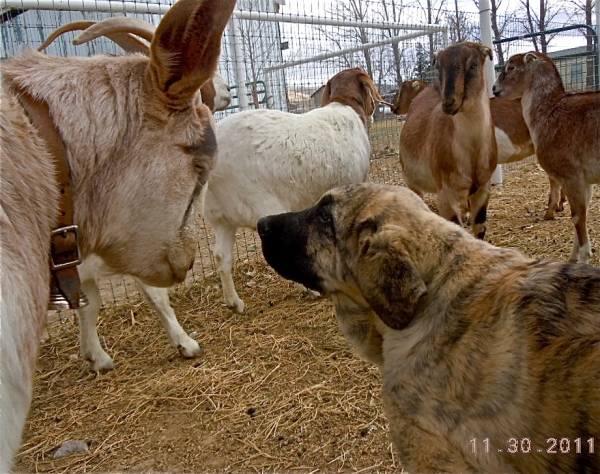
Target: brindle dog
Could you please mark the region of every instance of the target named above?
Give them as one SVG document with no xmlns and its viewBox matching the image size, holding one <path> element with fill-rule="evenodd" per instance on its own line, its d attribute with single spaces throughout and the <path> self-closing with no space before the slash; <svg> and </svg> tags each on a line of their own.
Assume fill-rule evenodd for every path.
<svg viewBox="0 0 600 474">
<path fill-rule="evenodd" d="M 315 206 L 299 212 L 266 217 L 257 223 L 266 260 L 281 275 L 329 296 L 335 305 L 341 332 L 363 357 L 379 366 L 383 382 L 382 393 L 393 442 L 408 472 L 445 472 L 600 473 L 600 269 L 591 266 L 530 259 L 515 250 L 499 248 L 479 240 L 432 212 L 417 195 L 402 187 L 363 184 L 339 187 L 325 194 Z"/>
</svg>

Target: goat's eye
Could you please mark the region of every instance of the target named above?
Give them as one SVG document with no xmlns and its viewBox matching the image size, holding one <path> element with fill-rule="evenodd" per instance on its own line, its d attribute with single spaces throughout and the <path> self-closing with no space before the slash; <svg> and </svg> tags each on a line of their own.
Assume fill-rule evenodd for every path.
<svg viewBox="0 0 600 474">
<path fill-rule="evenodd" d="M 478 65 L 479 64 L 475 63 L 471 65 L 471 69 L 477 69 Z"/>
</svg>

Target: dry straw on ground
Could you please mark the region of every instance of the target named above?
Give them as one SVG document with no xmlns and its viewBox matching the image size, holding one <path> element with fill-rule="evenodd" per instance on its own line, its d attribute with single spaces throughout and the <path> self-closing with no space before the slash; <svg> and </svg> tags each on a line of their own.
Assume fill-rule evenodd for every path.
<svg viewBox="0 0 600 474">
<path fill-rule="evenodd" d="M 280 279 L 260 258 L 237 266 L 234 276 L 241 297 L 246 301 L 247 314 L 234 316 L 222 304 L 220 285 L 215 279 L 176 290 L 171 301 L 183 327 L 195 336 L 207 351 L 203 358 L 184 361 L 168 343 L 157 318 L 143 301 L 102 310 L 99 329 L 103 345 L 116 361 L 116 369 L 106 374 L 92 375 L 78 355 L 77 327 L 71 316 L 52 326 L 49 340 L 42 345 L 32 407 L 17 468 L 21 472 L 303 472 L 399 472 L 401 464 L 392 451 L 379 394 L 379 373 L 350 350 L 337 329 L 332 305 L 325 299 L 314 299 L 298 291 L 293 284 Z M 497 245 L 516 247 L 534 258 L 568 259 L 573 231 L 568 208 L 554 221 L 542 220 L 547 197 L 547 178 L 535 163 L 505 171 L 505 186 L 494 188 L 490 205 L 488 240 Z M 590 213 L 589 227 L 594 249 L 593 264 L 600 265 L 600 193 L 596 192 Z M 377 182 L 399 183 L 397 159 L 376 159 L 372 170 Z M 52 455 L 62 443 L 71 439 L 85 440 L 91 446 L 87 454 L 53 460 Z"/>
</svg>

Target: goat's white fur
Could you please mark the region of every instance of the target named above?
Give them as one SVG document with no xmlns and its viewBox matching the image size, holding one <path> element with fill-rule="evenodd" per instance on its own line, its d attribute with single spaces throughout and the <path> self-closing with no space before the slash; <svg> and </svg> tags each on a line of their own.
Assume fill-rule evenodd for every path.
<svg viewBox="0 0 600 474">
<path fill-rule="evenodd" d="M 302 209 L 312 204 L 327 190 L 338 185 L 366 181 L 369 168 L 370 144 L 364 121 L 352 107 L 336 102 L 300 115 L 264 109 L 241 112 L 230 116 L 217 123 L 217 140 L 219 144 L 219 159 L 209 179 L 203 214 L 215 231 L 214 255 L 223 287 L 224 299 L 227 306 L 239 313 L 244 311 L 245 304 L 237 294 L 231 274 L 234 243 L 238 227 L 256 229 L 256 222 L 263 216 Z"/>
<path fill-rule="evenodd" d="M 215 91 L 214 104 L 212 108 L 212 112 L 222 111 L 228 108 L 231 103 L 232 99 L 231 89 L 229 85 L 221 74 L 215 73 L 212 79 L 213 84 Z"/>
</svg>

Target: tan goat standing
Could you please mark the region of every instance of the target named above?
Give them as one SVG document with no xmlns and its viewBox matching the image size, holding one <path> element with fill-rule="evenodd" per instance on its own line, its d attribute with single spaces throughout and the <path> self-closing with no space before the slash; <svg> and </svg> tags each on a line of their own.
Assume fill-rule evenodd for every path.
<svg viewBox="0 0 600 474">
<path fill-rule="evenodd" d="M 409 114 L 400 136 L 400 158 L 406 183 L 410 189 L 421 195 L 425 193 L 436 193 L 441 216 L 462 226 L 469 211 L 473 234 L 481 239 L 485 236 L 488 204 L 491 185 L 489 180 L 497 164 L 497 147 L 490 110 L 488 89 L 484 66 L 486 59 L 492 55 L 491 48 L 475 43 L 463 42 L 448 47 L 437 54 L 436 63 L 440 76 L 440 93 L 428 87 L 414 99 L 414 106 L 417 101 L 425 105 Z"/>
</svg>

